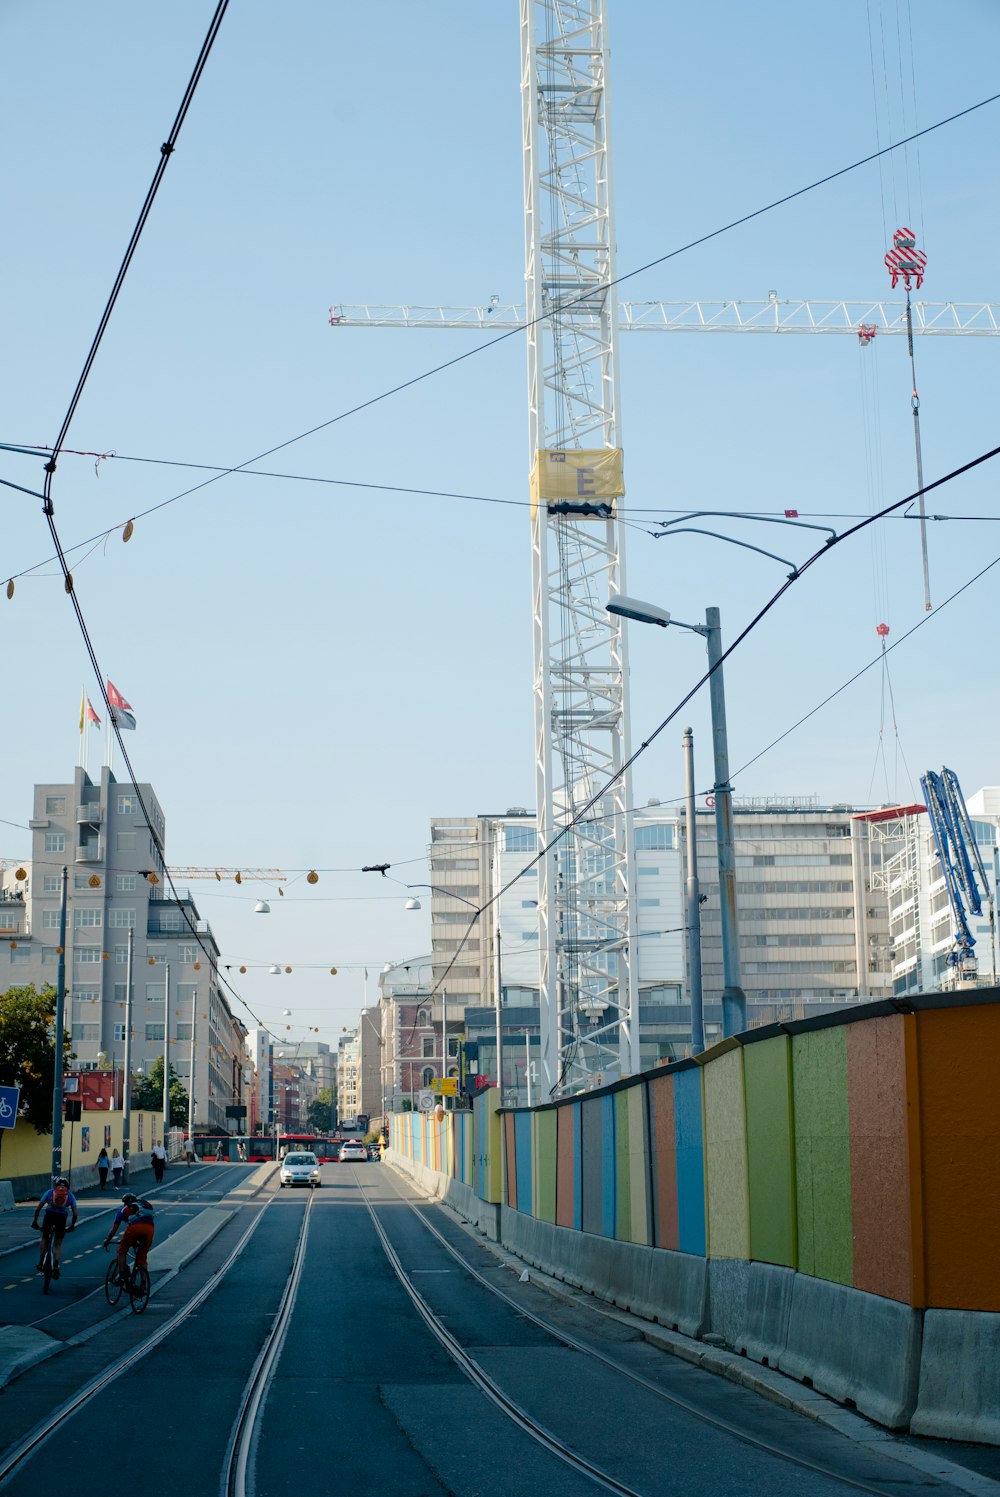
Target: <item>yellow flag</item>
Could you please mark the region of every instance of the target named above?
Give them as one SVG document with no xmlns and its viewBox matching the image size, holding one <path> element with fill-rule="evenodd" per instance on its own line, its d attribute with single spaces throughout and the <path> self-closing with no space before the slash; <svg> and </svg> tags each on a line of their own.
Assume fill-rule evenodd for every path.
<svg viewBox="0 0 1000 1497">
<path fill-rule="evenodd" d="M 81 694 L 79 729 L 82 735 L 84 731 L 86 700 L 85 695 L 85 688 L 82 688 Z"/>
</svg>

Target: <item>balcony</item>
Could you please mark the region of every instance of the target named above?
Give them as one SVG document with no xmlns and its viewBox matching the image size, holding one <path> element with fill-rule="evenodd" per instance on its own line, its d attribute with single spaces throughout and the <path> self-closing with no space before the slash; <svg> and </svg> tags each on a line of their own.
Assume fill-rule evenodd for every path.
<svg viewBox="0 0 1000 1497">
<path fill-rule="evenodd" d="M 88 839 L 76 849 L 75 856 L 76 863 L 97 863 L 102 861 L 102 840 L 99 836 Z"/>
<path fill-rule="evenodd" d="M 76 812 L 76 820 L 78 824 L 100 825 L 103 819 L 103 809 L 99 801 L 87 804 L 79 805 Z"/>
</svg>

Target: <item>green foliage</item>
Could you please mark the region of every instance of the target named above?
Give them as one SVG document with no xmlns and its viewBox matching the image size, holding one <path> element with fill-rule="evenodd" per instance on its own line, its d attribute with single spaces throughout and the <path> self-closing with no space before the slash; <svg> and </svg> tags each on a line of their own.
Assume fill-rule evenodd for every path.
<svg viewBox="0 0 1000 1497">
<path fill-rule="evenodd" d="M 307 1119 L 309 1130 L 318 1134 L 326 1134 L 331 1131 L 333 1110 L 332 1088 L 328 1087 L 320 1090 L 308 1106 Z"/>
<path fill-rule="evenodd" d="M 159 1056 L 152 1066 L 148 1075 L 139 1078 L 133 1089 L 133 1106 L 138 1110 L 161 1113 L 163 1104 L 163 1057 Z M 170 1126 L 187 1128 L 189 1109 L 188 1093 L 176 1075 L 172 1063 L 169 1071 L 170 1079 L 169 1086 Z"/>
<path fill-rule="evenodd" d="M 51 1133 L 55 1050 L 53 1029 L 56 1001 L 56 989 L 46 984 L 39 994 L 33 984 L 10 988 L 0 996 L 0 1084 L 21 1086 L 21 1111 L 39 1134 Z M 70 1060 L 69 1037 L 64 1035 L 64 1064 Z"/>
</svg>

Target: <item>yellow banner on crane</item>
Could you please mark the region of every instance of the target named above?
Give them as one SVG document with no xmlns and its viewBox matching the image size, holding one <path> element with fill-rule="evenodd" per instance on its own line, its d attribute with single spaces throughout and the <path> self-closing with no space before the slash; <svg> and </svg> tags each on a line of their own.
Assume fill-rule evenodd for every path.
<svg viewBox="0 0 1000 1497">
<path fill-rule="evenodd" d="M 623 450 L 617 449 L 543 449 L 537 451 L 530 481 L 533 514 L 539 501 L 545 502 L 550 512 L 594 518 L 608 518 L 614 515 L 614 499 L 625 494 L 623 475 Z"/>
</svg>

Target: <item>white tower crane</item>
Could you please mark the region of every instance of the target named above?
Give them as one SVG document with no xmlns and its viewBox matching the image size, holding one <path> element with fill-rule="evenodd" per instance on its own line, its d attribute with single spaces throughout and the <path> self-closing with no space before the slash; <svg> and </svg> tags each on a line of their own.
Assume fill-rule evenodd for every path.
<svg viewBox="0 0 1000 1497">
<path fill-rule="evenodd" d="M 628 675 L 622 621 L 604 609 L 609 597 L 625 591 L 623 528 L 615 520 L 616 503 L 624 494 L 617 365 L 618 303 L 609 290 L 615 281 L 613 208 L 608 116 L 607 0 L 521 0 L 521 75 L 525 212 L 526 307 L 501 306 L 497 296 L 482 308 L 333 306 L 332 326 L 466 328 L 488 332 L 525 326 L 528 360 L 536 785 L 539 847 L 555 843 L 538 864 L 541 1063 L 546 1098 L 584 1083 L 597 1072 L 626 1074 L 639 1068 L 634 867 L 630 818 Z M 765 302 L 631 303 L 621 309 L 628 330 L 817 332 L 905 333 L 905 306 L 874 302 L 780 302 L 773 291 Z M 995 304 L 914 304 L 914 333 L 995 334 L 1000 332 L 1000 309 Z"/>
</svg>

